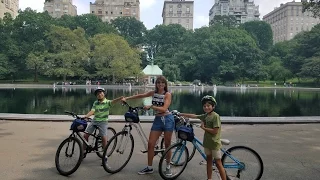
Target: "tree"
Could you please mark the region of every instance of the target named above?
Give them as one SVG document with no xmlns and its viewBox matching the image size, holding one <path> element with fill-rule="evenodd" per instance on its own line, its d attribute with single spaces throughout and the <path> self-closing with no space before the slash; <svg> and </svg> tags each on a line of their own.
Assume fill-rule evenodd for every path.
<svg viewBox="0 0 320 180">
<path fill-rule="evenodd" d="M 46 64 L 47 70 L 45 74 L 51 76 L 63 77 L 63 81 L 66 81 L 67 76 L 71 76 L 87 74 L 81 66 L 81 64 L 85 63 L 88 59 L 89 48 L 89 44 L 85 37 L 85 32 L 83 28 L 78 28 L 72 31 L 68 28 L 61 27 L 52 25 L 49 32 L 45 34 L 48 41 L 50 49 L 47 58 Z"/>
<path fill-rule="evenodd" d="M 92 59 L 92 63 L 94 64 L 96 71 L 96 75 L 99 77 L 106 77 L 112 79 L 113 83 L 120 81 L 127 77 L 132 76 L 136 77 L 140 74 L 141 70 L 140 66 L 141 62 L 140 56 L 138 52 L 130 47 L 128 43 L 121 36 L 113 34 L 99 34 L 92 37 L 91 41 L 93 48 L 91 52 Z"/>
<path fill-rule="evenodd" d="M 270 49 L 272 47 L 273 43 L 273 35 L 272 30 L 270 24 L 267 23 L 263 21 L 249 21 L 251 22 L 247 22 L 241 25 L 240 28 L 242 28 L 248 32 L 255 40 L 258 46 L 261 50 L 266 51 Z"/>
<path fill-rule="evenodd" d="M 7 59 L 6 55 L 0 53 L 0 79 L 2 79 L 6 77 L 10 72 L 8 64 L 8 57 Z"/>
<path fill-rule="evenodd" d="M 128 42 L 132 47 L 135 47 L 142 44 L 144 41 L 144 36 L 147 30 L 144 24 L 140 21 L 133 17 L 118 17 L 118 18 L 111 20 L 111 25 L 117 29 L 121 36 L 123 36 Z"/>
<path fill-rule="evenodd" d="M 38 72 L 43 68 L 45 64 L 44 60 L 46 55 L 42 53 L 33 53 L 33 52 L 29 54 L 27 58 L 26 63 L 28 69 L 34 70 L 34 82 L 38 82 Z"/>
<path fill-rule="evenodd" d="M 92 37 L 97 34 L 104 33 L 115 33 L 117 32 L 115 28 L 111 26 L 108 22 L 102 22 L 102 20 L 97 16 L 93 14 L 85 14 L 77 16 L 64 15 L 60 18 L 57 21 L 57 25 L 72 29 L 70 30 L 73 30 L 79 27 L 83 28 L 85 31 L 87 37 Z"/>
<path fill-rule="evenodd" d="M 314 17 L 320 17 L 320 1 L 318 0 L 310 0 L 306 2 L 301 3 L 303 4 L 303 12 L 308 11 L 312 12 Z"/>
<path fill-rule="evenodd" d="M 172 57 L 178 48 L 182 45 L 183 41 L 184 34 L 186 34 L 187 30 L 179 24 L 171 24 L 169 25 L 158 25 L 153 28 L 146 33 L 146 46 L 150 57 L 152 57 L 156 58 L 156 56 Z"/>
<path fill-rule="evenodd" d="M 225 15 L 216 15 L 215 17 L 214 15 L 214 19 L 210 21 L 209 25 L 211 25 L 218 26 L 218 25 L 227 27 L 231 28 L 232 27 L 236 27 L 237 25 L 237 21 L 235 17 L 236 16 L 228 15 L 229 16 Z"/>
<path fill-rule="evenodd" d="M 319 84 L 320 80 L 320 58 L 319 56 L 317 57 L 313 57 L 309 59 L 307 59 L 305 65 L 304 63 L 301 69 L 301 72 L 299 74 L 304 77 L 315 78 L 317 83 Z"/>
<path fill-rule="evenodd" d="M 180 79 L 180 70 L 178 66 L 179 65 L 171 64 L 166 64 L 165 66 L 164 64 L 163 73 L 167 78 L 169 80 L 174 82 Z"/>
</svg>

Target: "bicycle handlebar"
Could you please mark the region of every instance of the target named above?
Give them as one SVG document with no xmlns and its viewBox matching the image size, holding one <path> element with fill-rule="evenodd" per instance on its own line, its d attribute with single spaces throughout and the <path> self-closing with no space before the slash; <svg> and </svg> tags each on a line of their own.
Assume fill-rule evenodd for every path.
<svg viewBox="0 0 320 180">
<path fill-rule="evenodd" d="M 122 105 L 125 106 L 127 106 L 129 109 L 129 111 L 138 110 L 144 110 L 144 107 L 140 106 L 136 107 L 131 107 L 127 102 L 123 101 L 122 100 Z"/>
<path fill-rule="evenodd" d="M 82 120 L 86 118 L 84 118 L 79 116 L 73 112 L 66 111 L 64 112 L 70 115 L 75 118 L 79 119 L 83 119 Z M 91 118 L 87 118 L 89 120 L 86 120 L 90 122 L 93 120 Z"/>
</svg>

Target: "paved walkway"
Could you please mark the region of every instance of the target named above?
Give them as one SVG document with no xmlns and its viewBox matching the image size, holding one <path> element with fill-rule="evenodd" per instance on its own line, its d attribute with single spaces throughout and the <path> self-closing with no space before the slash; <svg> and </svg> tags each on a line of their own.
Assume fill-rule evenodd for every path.
<svg viewBox="0 0 320 180">
<path fill-rule="evenodd" d="M 112 175 L 108 173 L 100 166 L 101 162 L 95 154 L 89 154 L 82 163 L 77 171 L 69 177 L 64 177 L 58 174 L 54 162 L 55 153 L 59 144 L 71 133 L 68 130 L 70 126 L 70 122 L 50 122 L 10 121 L 0 121 L 0 179 L 5 180 L 41 180 L 45 179 L 50 180 L 83 180 L 87 179 L 98 180 L 126 180 L 130 179 L 147 180 L 161 180 L 157 167 L 158 167 L 159 158 L 155 157 L 154 164 L 155 170 L 154 174 L 140 176 L 136 173 L 146 165 L 146 155 L 140 152 L 143 146 L 135 130 L 133 131 L 135 140 L 135 147 L 133 156 L 129 163 L 121 172 Z M 229 147 L 236 145 L 246 145 L 256 150 L 262 158 L 264 163 L 264 172 L 262 180 L 315 180 L 320 178 L 320 147 L 319 143 L 320 131 L 320 124 L 289 124 L 287 125 L 223 125 L 222 130 L 222 137 L 231 140 Z M 201 158 L 198 152 L 193 159 L 188 165 L 183 173 L 177 180 L 183 180 L 206 179 L 206 167 L 199 165 Z M 109 125 L 119 131 L 123 128 L 123 123 L 110 123 Z M 151 123 L 144 123 L 142 126 L 146 133 L 149 133 Z M 202 140 L 203 130 L 196 128 L 195 133 Z M 214 177 L 213 180 L 219 180 Z"/>
<path fill-rule="evenodd" d="M 223 124 L 289 124 L 293 123 L 297 124 L 314 123 L 320 123 L 320 116 L 310 116 L 288 117 L 231 117 L 223 116 L 222 115 L 221 120 Z M 27 121 L 63 121 L 71 121 L 74 119 L 70 116 L 66 115 L 57 115 L 35 114 L 16 114 L 0 113 L 0 119 L 4 120 Z M 109 116 L 110 122 L 124 122 L 124 117 L 121 115 L 111 115 Z M 151 122 L 154 118 L 154 116 L 140 116 L 141 122 Z M 194 122 L 200 122 L 197 120 L 191 120 Z"/>
</svg>

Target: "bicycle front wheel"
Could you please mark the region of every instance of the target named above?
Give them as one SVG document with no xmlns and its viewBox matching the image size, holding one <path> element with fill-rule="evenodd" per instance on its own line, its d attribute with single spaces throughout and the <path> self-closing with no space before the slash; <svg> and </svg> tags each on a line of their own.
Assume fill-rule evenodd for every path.
<svg viewBox="0 0 320 180">
<path fill-rule="evenodd" d="M 262 176 L 264 168 L 262 160 L 258 153 L 252 149 L 248 147 L 242 146 L 235 146 L 230 148 L 223 154 L 222 158 L 222 162 L 227 173 L 228 179 L 235 180 L 235 179 L 252 180 L 260 180 Z"/>
<path fill-rule="evenodd" d="M 115 134 L 108 142 L 106 148 L 105 148 L 103 153 L 102 164 L 105 170 L 109 173 L 116 173 L 122 170 L 127 164 L 131 158 L 133 152 L 134 146 L 134 141 L 133 136 L 126 131 L 122 131 Z"/>
<path fill-rule="evenodd" d="M 99 137 L 95 139 L 95 146 L 97 149 L 96 153 L 98 157 L 102 158 L 103 156 L 103 149 L 102 138 L 101 136 L 97 136 Z M 109 139 L 113 137 L 116 133 L 115 129 L 111 127 L 108 127 L 107 130 L 107 138 Z M 113 148 L 115 148 L 117 142 L 116 138 L 113 144 Z"/>
<path fill-rule="evenodd" d="M 187 147 L 188 149 L 189 154 L 188 161 L 188 162 L 193 158 L 196 152 L 196 147 L 191 143 L 187 143 L 186 149 Z M 161 149 L 165 149 L 164 138 L 162 138 L 161 143 Z M 174 141 L 170 141 L 173 143 L 176 143 L 182 141 L 181 139 L 177 138 L 176 137 Z M 191 150 L 193 151 L 190 151 Z"/>
<path fill-rule="evenodd" d="M 70 175 L 76 171 L 80 165 L 81 163 L 83 152 L 83 148 L 82 148 L 80 140 L 75 137 L 70 137 L 66 139 L 59 145 L 55 157 L 55 162 L 56 168 L 60 174 L 66 176 Z M 61 158 L 65 158 L 64 160 Z M 72 158 L 74 158 L 73 162 Z"/>
<path fill-rule="evenodd" d="M 181 175 L 187 165 L 188 161 L 187 160 L 189 156 L 188 148 L 186 148 L 185 142 L 179 142 L 181 143 L 176 143 L 167 148 L 165 152 L 163 154 L 160 160 L 158 168 L 161 177 L 166 180 L 171 180 L 175 179 L 180 175 Z M 167 159 L 171 159 L 170 160 L 169 164 Z"/>
</svg>

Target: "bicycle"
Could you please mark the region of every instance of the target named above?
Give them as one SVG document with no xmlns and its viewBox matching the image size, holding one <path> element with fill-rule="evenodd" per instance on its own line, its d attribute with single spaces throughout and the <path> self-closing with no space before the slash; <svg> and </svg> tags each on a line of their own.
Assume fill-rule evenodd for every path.
<svg viewBox="0 0 320 180">
<path fill-rule="evenodd" d="M 138 112 L 143 110 L 143 107 L 132 107 L 127 103 L 123 101 L 123 105 L 128 107 L 128 111 L 125 115 L 125 119 L 126 123 L 121 131 L 117 133 L 114 137 L 110 139 L 106 146 L 104 150 L 103 157 L 106 157 L 106 159 L 102 159 L 102 164 L 105 170 L 109 173 L 116 173 L 122 170 L 127 164 L 131 158 L 133 152 L 134 146 L 134 139 L 131 133 L 133 126 L 136 130 L 144 146 L 144 150 L 141 150 L 142 153 L 148 153 L 147 147 L 148 139 L 146 135 L 141 126 Z M 113 157 L 110 156 L 116 154 L 121 155 L 126 151 L 124 150 L 129 150 L 127 158 L 124 163 L 120 164 L 120 158 L 114 158 L 116 159 L 115 163 L 106 163 L 111 161 Z M 164 151 L 164 140 L 163 138 L 161 148 L 159 146 L 159 138 L 155 147 L 154 156 L 161 155 Z M 110 145 L 116 139 L 118 140 L 116 149 L 112 148 L 109 153 Z M 131 147 L 126 145 L 129 141 L 131 143 Z M 110 167 L 110 164 L 112 164 L 113 167 Z M 118 162 L 118 166 L 116 165 Z"/>
<path fill-rule="evenodd" d="M 259 180 L 262 176 L 264 168 L 262 160 L 258 153 L 252 149 L 248 147 L 244 146 L 235 146 L 228 149 L 223 148 L 219 149 L 223 152 L 222 163 L 226 171 L 227 177 L 228 180 L 231 180 L 231 178 L 235 178 L 247 180 Z M 202 143 L 198 138 L 194 136 L 193 131 L 193 126 L 200 127 L 199 125 L 188 122 L 186 127 L 189 127 L 191 133 L 184 131 L 178 130 L 178 137 L 182 140 L 174 144 L 167 148 L 163 154 L 159 162 L 158 170 L 162 178 L 166 180 L 170 180 L 175 179 L 180 176 L 186 167 L 188 163 L 185 157 L 182 163 L 178 163 L 178 162 L 183 154 L 187 157 L 189 156 L 188 148 L 186 146 L 187 141 L 190 141 L 195 147 L 205 161 L 206 161 L 206 155 L 200 147 L 204 147 Z M 254 163 L 245 161 L 237 155 L 235 155 L 237 151 L 247 151 L 258 161 Z M 253 178 L 249 178 L 245 176 L 248 168 L 248 167 L 253 164 L 259 165 L 259 169 L 253 172 L 257 174 Z M 172 158 L 170 164 L 171 166 L 170 173 L 168 173 L 166 167 L 168 163 L 166 161 L 165 156 L 173 149 Z M 173 176 L 172 169 L 177 167 L 182 167 L 182 169 Z M 222 145 L 229 145 L 230 141 L 226 139 L 221 139 Z M 213 159 L 213 170 L 217 171 L 216 170 L 215 163 Z M 235 174 L 230 173 L 232 169 L 235 170 Z M 202 160 L 199 165 L 204 164 Z M 218 176 L 218 172 L 214 172 L 217 174 Z M 165 162 L 162 167 L 163 162 Z"/>
<path fill-rule="evenodd" d="M 103 157 L 102 154 L 103 150 L 102 143 L 102 139 L 98 132 L 100 128 L 97 126 L 95 126 L 95 131 L 91 134 L 87 133 L 94 138 L 92 144 L 88 144 L 90 143 L 79 133 L 85 131 L 87 125 L 87 121 L 80 117 L 76 114 L 75 113 L 66 111 L 65 113 L 66 113 L 74 117 L 75 119 L 72 123 L 70 130 L 72 130 L 72 132 L 70 136 L 64 140 L 62 142 L 59 146 L 56 152 L 55 158 L 55 162 L 56 168 L 61 175 L 66 176 L 70 175 L 76 171 L 79 167 L 85 155 L 92 152 L 96 152 L 97 156 L 101 158 Z M 71 157 L 75 156 L 77 160 L 75 165 L 66 170 L 61 164 L 60 155 L 64 155 L 63 154 L 68 158 L 73 158 Z M 117 133 L 116 132 L 112 127 L 108 127 L 107 133 L 113 136 Z M 67 144 L 65 150 L 66 151 L 61 153 L 62 149 L 65 144 Z M 79 154 L 75 153 L 75 148 L 79 148 Z M 86 146 L 85 151 L 84 148 L 84 143 Z M 70 146 L 70 151 L 69 149 L 69 145 L 72 144 L 72 146 Z M 89 117 L 88 121 L 90 122 L 91 120 Z"/>
</svg>

